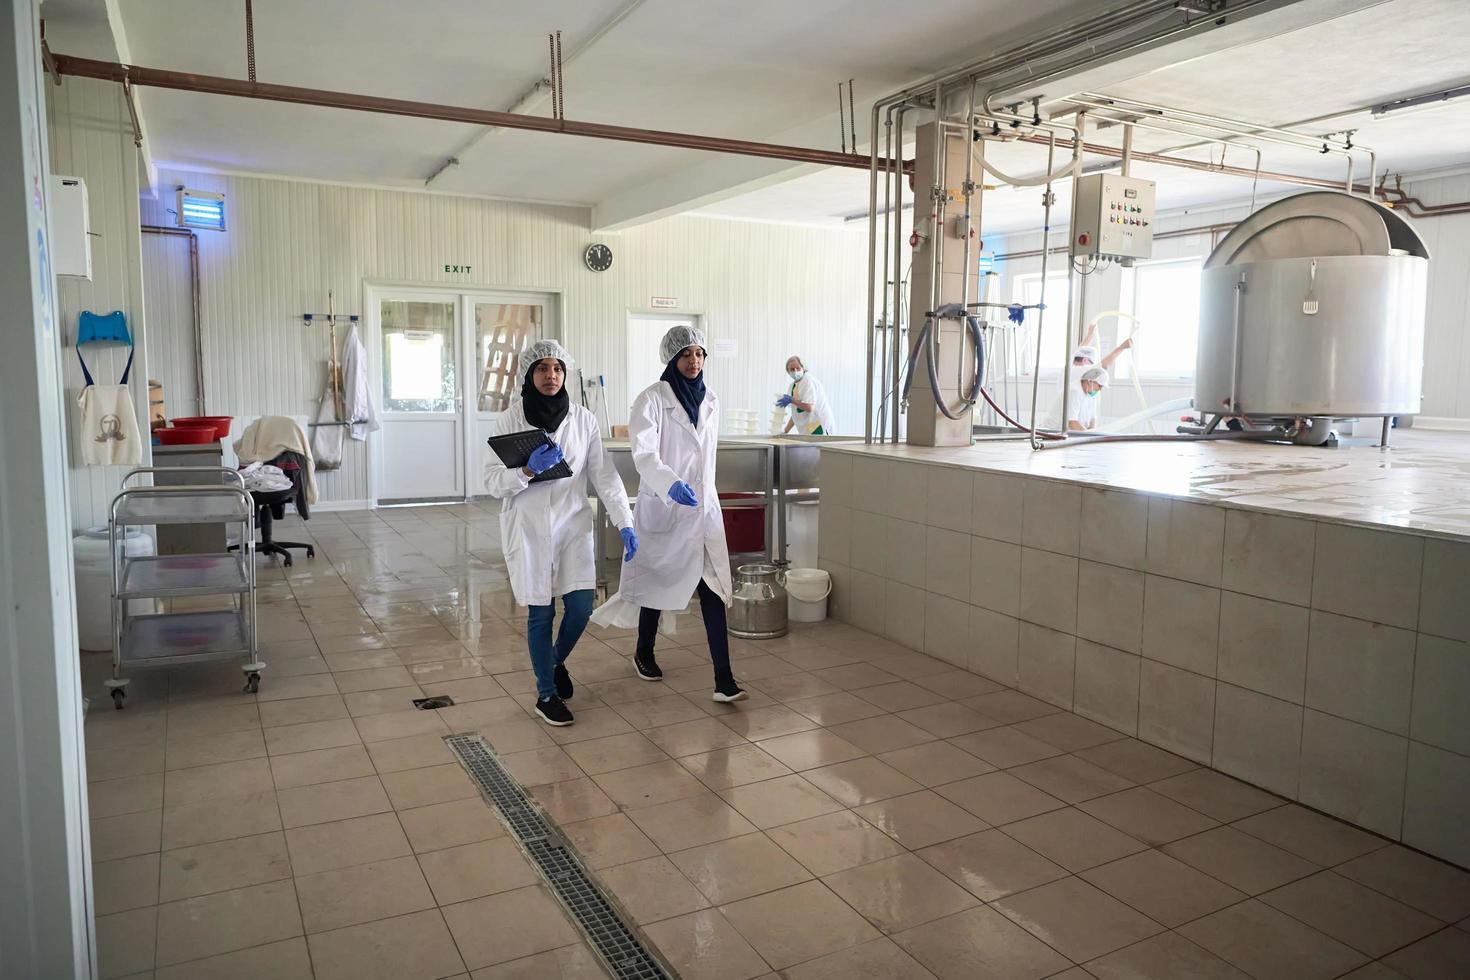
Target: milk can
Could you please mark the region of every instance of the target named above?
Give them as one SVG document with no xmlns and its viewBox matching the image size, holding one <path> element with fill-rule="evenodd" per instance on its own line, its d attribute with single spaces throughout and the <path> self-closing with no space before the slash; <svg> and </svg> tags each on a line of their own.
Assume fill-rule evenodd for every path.
<svg viewBox="0 0 1470 980">
<path fill-rule="evenodd" d="M 787 595 L 784 571 L 771 564 L 757 563 L 738 566 L 735 574 L 733 603 L 728 619 L 728 631 L 731 636 L 747 639 L 768 639 L 785 635 L 787 631 Z"/>
</svg>

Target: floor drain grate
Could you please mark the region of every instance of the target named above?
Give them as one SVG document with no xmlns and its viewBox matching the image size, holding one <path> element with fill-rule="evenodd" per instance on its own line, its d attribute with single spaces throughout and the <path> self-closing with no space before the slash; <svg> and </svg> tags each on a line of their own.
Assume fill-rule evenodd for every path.
<svg viewBox="0 0 1470 980">
<path fill-rule="evenodd" d="M 556 831 L 477 735 L 454 735 L 445 740 L 489 800 L 494 803 L 521 844 L 559 900 L 617 980 L 671 980 L 672 976 L 652 955 L 637 938 L 597 884 L 589 876 Z"/>
</svg>

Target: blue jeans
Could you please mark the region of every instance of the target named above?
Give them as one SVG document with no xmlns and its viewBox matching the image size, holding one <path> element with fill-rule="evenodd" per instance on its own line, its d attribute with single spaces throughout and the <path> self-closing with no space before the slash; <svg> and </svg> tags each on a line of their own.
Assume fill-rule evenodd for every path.
<svg viewBox="0 0 1470 980">
<path fill-rule="evenodd" d="M 537 683 L 538 698 L 544 700 L 555 696 L 554 668 L 564 663 L 584 631 L 593 609 L 595 593 L 592 589 L 571 591 L 562 597 L 563 617 L 554 645 L 552 639 L 552 630 L 555 613 L 555 600 L 546 606 L 530 606 L 528 614 L 528 640 L 530 656 Z"/>
</svg>

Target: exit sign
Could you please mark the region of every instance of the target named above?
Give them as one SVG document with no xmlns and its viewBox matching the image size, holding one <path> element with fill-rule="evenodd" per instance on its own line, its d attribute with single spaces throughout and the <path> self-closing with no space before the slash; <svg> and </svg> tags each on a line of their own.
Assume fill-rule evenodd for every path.
<svg viewBox="0 0 1470 980">
<path fill-rule="evenodd" d="M 673 309 L 679 306 L 677 297 L 651 296 L 650 307 L 656 309 Z"/>
<path fill-rule="evenodd" d="M 473 267 L 469 265 L 451 264 L 444 264 L 443 269 L 445 273 L 460 274 L 469 274 Z"/>
</svg>

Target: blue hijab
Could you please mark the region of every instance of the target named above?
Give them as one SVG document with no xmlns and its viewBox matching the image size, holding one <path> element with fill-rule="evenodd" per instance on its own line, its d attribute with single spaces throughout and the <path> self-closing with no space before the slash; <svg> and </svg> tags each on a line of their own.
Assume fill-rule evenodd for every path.
<svg viewBox="0 0 1470 980">
<path fill-rule="evenodd" d="M 699 376 L 692 380 L 685 377 L 677 368 L 677 362 L 684 351 L 680 351 L 667 365 L 660 379 L 670 385 L 676 397 L 688 415 L 691 424 L 697 428 L 699 415 L 699 410 L 706 393 L 706 387 L 702 371 Z"/>
</svg>

